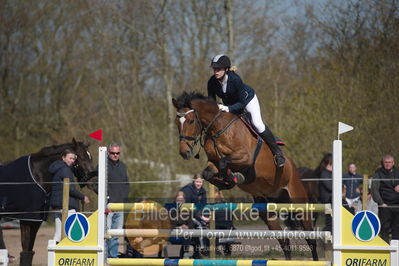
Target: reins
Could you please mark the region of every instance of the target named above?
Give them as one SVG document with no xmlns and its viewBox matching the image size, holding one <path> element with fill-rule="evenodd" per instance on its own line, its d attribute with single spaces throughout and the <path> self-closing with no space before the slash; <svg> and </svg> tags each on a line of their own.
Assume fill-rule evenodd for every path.
<svg viewBox="0 0 399 266">
<path fill-rule="evenodd" d="M 222 113 L 223 112 L 219 110 L 218 112 L 213 118 L 210 122 L 205 128 L 203 127 L 200 119 L 199 119 L 197 111 L 194 109 L 190 109 L 190 110 L 184 113 L 177 113 L 178 118 L 179 117 L 184 117 L 188 114 L 192 112 L 196 113 L 195 114 L 195 120 L 197 125 L 199 125 L 200 131 L 201 132 L 194 137 L 190 136 L 179 135 L 179 140 L 184 140 L 193 141 L 193 144 L 186 143 L 190 148 L 192 151 L 198 142 L 200 143 L 200 148 L 195 158 L 199 159 L 199 154 L 201 150 L 202 147 L 204 147 L 204 144 L 202 136 L 204 132 L 205 133 L 205 137 L 209 137 L 213 141 L 215 150 L 217 154 L 220 158 L 222 157 L 221 153 L 217 147 L 216 143 L 216 139 L 226 132 L 239 118 L 238 116 L 229 121 L 229 123 L 222 129 L 216 132 L 216 134 L 214 135 L 209 134 L 209 130 L 217 119 L 219 118 Z"/>
<path fill-rule="evenodd" d="M 221 113 L 220 109 L 218 113 L 203 132 L 205 132 L 205 136 L 209 137 L 213 142 L 215 151 L 216 151 L 218 157 L 222 158 L 223 157 L 217 146 L 216 140 L 230 128 L 234 122 L 236 122 L 239 118 L 238 116 L 229 121 L 229 122 L 225 127 L 218 131 L 217 131 L 215 135 L 210 135 L 208 131 L 211 126 L 217 119 L 220 115 Z"/>
<path fill-rule="evenodd" d="M 181 118 L 183 117 L 183 118 L 188 114 L 192 112 L 194 112 L 195 116 L 195 122 L 198 127 L 199 127 L 200 131 L 201 132 L 194 137 L 190 136 L 179 135 L 179 139 L 182 140 L 186 140 L 193 141 L 193 142 L 192 146 L 190 143 L 186 142 L 187 146 L 189 146 L 189 147 L 192 152 L 194 148 L 198 142 L 199 140 L 200 142 L 200 148 L 195 156 L 195 158 L 199 159 L 199 154 L 203 145 L 202 140 L 201 142 L 202 136 L 203 128 L 198 116 L 197 111 L 194 109 L 190 109 L 190 110 L 184 113 L 181 113 L 177 112 L 177 116 Z"/>
</svg>

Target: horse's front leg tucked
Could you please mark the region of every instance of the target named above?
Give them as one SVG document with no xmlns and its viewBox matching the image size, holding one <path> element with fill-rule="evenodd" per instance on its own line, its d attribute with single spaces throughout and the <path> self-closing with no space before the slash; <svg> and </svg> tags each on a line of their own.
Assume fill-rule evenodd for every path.
<svg viewBox="0 0 399 266">
<path fill-rule="evenodd" d="M 233 173 L 229 166 L 231 164 L 232 160 L 229 156 L 222 158 L 219 163 L 219 168 L 220 176 L 227 182 L 237 184 L 241 184 L 245 182 L 245 178 L 244 175 L 239 172 L 235 172 Z"/>
<path fill-rule="evenodd" d="M 229 182 L 225 180 L 224 180 L 223 176 L 220 176 L 221 172 L 219 172 L 219 170 L 215 165 L 213 162 L 208 161 L 208 166 L 203 170 L 202 175 L 206 181 L 207 181 L 216 186 L 220 190 L 229 189 L 233 188 L 236 184 L 233 182 Z"/>
</svg>

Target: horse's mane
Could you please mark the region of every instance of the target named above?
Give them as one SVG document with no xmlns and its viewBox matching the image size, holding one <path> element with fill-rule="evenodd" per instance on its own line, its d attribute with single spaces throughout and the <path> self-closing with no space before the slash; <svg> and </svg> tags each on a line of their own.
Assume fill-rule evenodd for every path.
<svg viewBox="0 0 399 266">
<path fill-rule="evenodd" d="M 177 105 L 179 109 L 184 108 L 191 108 L 191 101 L 196 100 L 207 100 L 211 102 L 212 103 L 216 104 L 214 100 L 208 97 L 203 95 L 202 93 L 196 92 L 184 92 L 175 100 L 177 101 Z"/>
<path fill-rule="evenodd" d="M 73 143 L 64 143 L 66 144 L 54 145 L 42 148 L 41 150 L 36 153 L 34 155 L 46 157 L 49 156 L 56 154 L 61 154 L 66 148 L 70 148 L 73 147 Z M 76 142 L 80 145 L 85 145 L 81 142 Z"/>
</svg>

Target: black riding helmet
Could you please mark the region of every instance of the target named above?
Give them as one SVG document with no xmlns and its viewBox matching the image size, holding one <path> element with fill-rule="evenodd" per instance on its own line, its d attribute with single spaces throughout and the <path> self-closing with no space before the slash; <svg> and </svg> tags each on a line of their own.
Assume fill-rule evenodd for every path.
<svg viewBox="0 0 399 266">
<path fill-rule="evenodd" d="M 211 65 L 209 65 L 213 68 L 230 68 L 231 66 L 231 62 L 228 56 L 221 54 L 220 55 L 216 55 L 216 56 L 212 58 Z"/>
</svg>

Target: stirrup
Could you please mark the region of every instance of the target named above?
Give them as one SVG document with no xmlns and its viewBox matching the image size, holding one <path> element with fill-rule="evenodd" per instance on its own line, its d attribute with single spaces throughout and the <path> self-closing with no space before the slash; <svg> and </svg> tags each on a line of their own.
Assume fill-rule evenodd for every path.
<svg viewBox="0 0 399 266">
<path fill-rule="evenodd" d="M 277 154 L 273 156 L 273 158 L 275 165 L 279 168 L 283 167 L 285 163 L 285 157 L 281 154 Z M 282 157 L 279 157 L 283 159 L 283 161 L 281 162 L 276 161 L 278 160 L 277 157 L 280 156 Z"/>
</svg>

